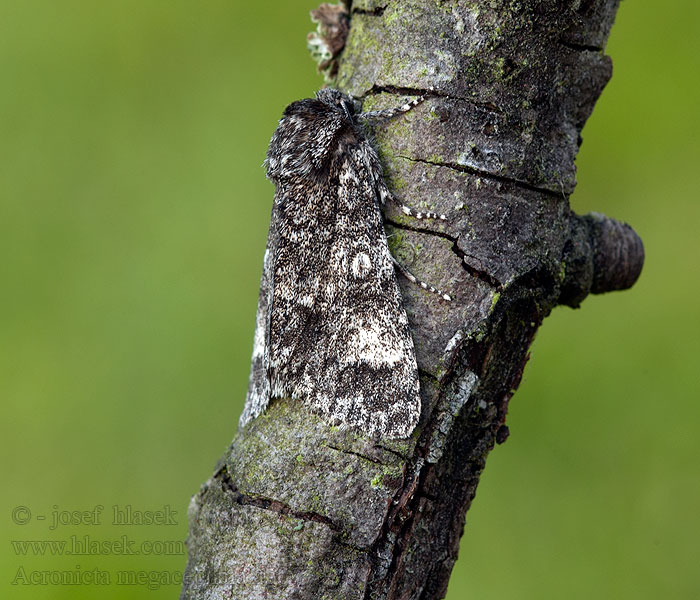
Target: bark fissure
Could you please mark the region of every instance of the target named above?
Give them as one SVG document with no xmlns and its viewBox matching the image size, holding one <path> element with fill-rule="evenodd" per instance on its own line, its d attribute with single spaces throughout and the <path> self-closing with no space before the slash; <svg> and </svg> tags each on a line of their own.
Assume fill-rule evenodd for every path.
<svg viewBox="0 0 700 600">
<path fill-rule="evenodd" d="M 358 457 L 364 460 L 377 464 L 381 465 L 385 464 L 377 458 L 362 454 L 362 453 L 345 448 L 338 447 L 330 444 L 328 444 L 328 447 L 333 450 Z"/>
<path fill-rule="evenodd" d="M 386 8 L 386 4 L 381 6 L 378 6 L 372 9 L 368 9 L 352 8 L 352 14 L 363 15 L 373 17 L 381 17 L 384 13 Z"/>
<path fill-rule="evenodd" d="M 498 182 L 511 184 L 526 190 L 538 192 L 550 196 L 560 199 L 568 199 L 568 195 L 563 191 L 557 192 L 550 189 L 537 186 L 514 178 L 510 178 L 487 171 L 456 163 L 438 161 L 434 161 L 422 158 L 402 155 L 396 157 L 413 162 L 418 162 L 439 167 L 442 167 L 469 174 L 489 179 Z"/>
<path fill-rule="evenodd" d="M 417 476 L 411 479 L 409 484 L 403 489 L 399 498 L 395 503 L 387 520 L 388 525 L 383 536 L 370 554 L 378 555 L 378 551 L 387 541 L 387 533 L 392 532 L 392 541 L 391 556 L 387 567 L 383 569 L 382 578 L 369 582 L 363 599 L 368 600 L 377 596 L 377 587 L 385 588 L 378 593 L 385 593 L 386 597 L 391 597 L 393 590 L 393 583 L 401 564 L 402 558 L 411 538 L 414 525 L 420 502 L 423 500 L 420 491 L 426 473 L 426 469 L 420 469 Z M 377 582 L 380 586 L 374 586 Z"/>
<path fill-rule="evenodd" d="M 462 266 L 469 274 L 485 283 L 497 292 L 501 292 L 503 289 L 503 284 L 485 270 L 479 269 L 473 266 L 469 263 L 469 259 L 474 259 L 459 249 L 457 245 L 457 241 L 454 242 L 453 251 L 461 257 L 462 261 Z"/>
<path fill-rule="evenodd" d="M 375 447 L 387 452 L 402 460 L 406 460 L 408 458 L 406 454 L 401 454 L 403 453 L 398 452 L 394 449 L 384 446 L 380 444 L 375 444 Z M 419 373 L 422 378 L 423 374 L 419 369 Z"/>
<path fill-rule="evenodd" d="M 442 98 L 464 102 L 476 107 L 497 115 L 503 114 L 503 110 L 491 102 L 485 101 L 478 101 L 472 98 L 451 94 L 445 93 L 433 88 L 416 88 L 392 86 L 378 86 L 374 85 L 363 97 L 374 96 L 383 94 L 400 95 L 418 95 L 427 98 Z"/>
<path fill-rule="evenodd" d="M 399 223 L 389 218 L 385 218 L 385 223 L 395 228 L 433 236 L 448 240 L 453 243 L 457 241 L 455 237 L 447 233 L 431 229 L 413 226 L 403 223 Z"/>
<path fill-rule="evenodd" d="M 581 44 L 561 39 L 563 40 L 559 40 L 561 44 L 570 49 L 578 51 L 587 51 L 599 53 L 603 52 L 604 48 L 598 46 L 585 44 Z"/>
<path fill-rule="evenodd" d="M 452 243 L 451 250 L 460 258 L 462 267 L 472 276 L 479 279 L 498 292 L 503 291 L 503 285 L 494 277 L 484 270 L 479 269 L 468 263 L 470 258 L 458 245 L 458 238 L 444 232 L 412 226 L 394 221 L 390 219 L 385 219 L 385 223 L 397 229 L 429 235 L 448 240 Z"/>
<path fill-rule="evenodd" d="M 342 528 L 324 515 L 319 514 L 308 511 L 306 512 L 293 510 L 292 508 L 276 499 L 242 493 L 237 489 L 226 467 L 224 467 L 214 476 L 221 481 L 221 487 L 230 494 L 233 501 L 237 504 L 245 506 L 250 506 L 282 515 L 290 516 L 301 521 L 320 523 L 326 526 L 334 532 L 340 532 Z"/>
</svg>

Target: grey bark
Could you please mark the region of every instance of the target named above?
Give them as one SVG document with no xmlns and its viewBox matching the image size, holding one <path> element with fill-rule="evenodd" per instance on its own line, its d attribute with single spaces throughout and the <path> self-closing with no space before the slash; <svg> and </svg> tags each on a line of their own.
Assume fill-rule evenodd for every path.
<svg viewBox="0 0 700 600">
<path fill-rule="evenodd" d="M 365 108 L 395 107 L 405 95 L 424 94 L 429 98 L 416 109 L 374 133 L 392 188 L 401 203 L 448 214 L 447 222 L 415 221 L 389 206 L 385 217 L 392 250 L 417 276 L 449 292 L 455 300 L 448 304 L 400 278 L 421 372 L 423 416 L 411 439 L 372 441 L 354 433 L 329 428 L 299 402 L 275 400 L 268 411 L 237 434 L 210 478 L 190 503 L 189 559 L 181 598 L 390 599 L 434 599 L 444 597 L 468 510 L 490 449 L 507 438 L 506 416 L 509 400 L 518 386 L 535 331 L 556 304 L 578 305 L 589 294 L 631 287 L 643 264 L 643 245 L 630 227 L 597 214 L 573 215 L 567 201 L 575 186 L 575 159 L 583 126 L 611 73 L 611 62 L 603 51 L 617 8 L 618 0 L 479 0 L 359 0 L 352 3 L 349 38 L 334 70 L 339 88 L 365 101 Z"/>
</svg>

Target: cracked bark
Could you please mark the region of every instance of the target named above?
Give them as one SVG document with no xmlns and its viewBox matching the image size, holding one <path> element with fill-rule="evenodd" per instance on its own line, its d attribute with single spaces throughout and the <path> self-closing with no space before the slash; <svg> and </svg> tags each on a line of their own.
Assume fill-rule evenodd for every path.
<svg viewBox="0 0 700 600">
<path fill-rule="evenodd" d="M 189 559 L 181 598 L 255 598 L 432 599 L 444 596 L 469 507 L 490 450 L 509 436 L 505 423 L 508 403 L 519 383 L 535 331 L 557 303 L 577 307 L 588 294 L 628 288 L 636 281 L 643 264 L 643 245 L 630 227 L 598 214 L 576 216 L 567 201 L 575 186 L 575 158 L 582 128 L 612 71 L 603 50 L 617 9 L 618 0 L 496 1 L 358 0 L 352 3 L 349 38 L 335 68 L 338 88 L 364 100 L 366 110 L 394 106 L 406 95 L 425 94 L 428 99 L 414 110 L 374 132 L 392 189 L 403 204 L 448 215 L 448 221 L 416 221 L 389 205 L 385 223 L 392 251 L 414 274 L 453 295 L 448 304 L 399 277 L 414 338 L 421 377 L 422 419 L 412 439 L 376 441 L 328 427 L 299 403 L 279 400 L 237 435 L 212 475 L 190 505 Z"/>
</svg>

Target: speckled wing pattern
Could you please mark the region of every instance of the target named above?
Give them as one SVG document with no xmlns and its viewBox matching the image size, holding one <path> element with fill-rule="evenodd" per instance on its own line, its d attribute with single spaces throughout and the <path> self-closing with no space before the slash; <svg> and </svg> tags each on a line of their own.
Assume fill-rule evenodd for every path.
<svg viewBox="0 0 700 600">
<path fill-rule="evenodd" d="M 240 422 L 242 426 L 265 410 L 271 398 L 289 397 L 301 400 L 335 426 L 355 428 L 373 437 L 408 437 L 420 417 L 419 381 L 414 348 L 382 222 L 380 205 L 388 194 L 377 155 L 358 122 L 352 100 L 334 89 L 322 89 L 314 99 L 301 100 L 288 106 L 270 143 L 266 163 L 268 176 L 276 185 L 269 237 L 265 255 L 248 394 Z"/>
</svg>

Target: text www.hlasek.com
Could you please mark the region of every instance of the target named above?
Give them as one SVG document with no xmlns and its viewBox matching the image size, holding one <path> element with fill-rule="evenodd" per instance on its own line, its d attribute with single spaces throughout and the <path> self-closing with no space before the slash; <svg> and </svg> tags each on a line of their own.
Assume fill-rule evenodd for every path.
<svg viewBox="0 0 700 600">
<path fill-rule="evenodd" d="M 125 556 L 132 555 L 182 555 L 186 554 L 185 542 L 178 540 L 146 540 L 138 542 L 123 535 L 115 540 L 105 540 L 95 539 L 88 535 L 80 536 L 73 535 L 66 540 L 12 540 L 11 543 L 15 554 L 25 556 L 43 556 L 47 555 L 58 556 L 82 556 L 115 555 Z"/>
</svg>

